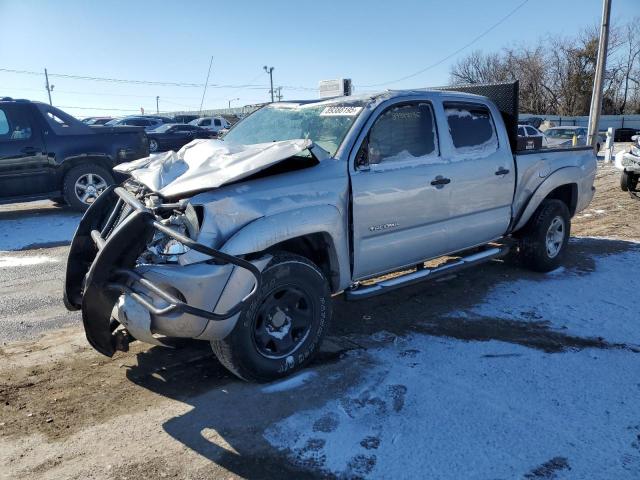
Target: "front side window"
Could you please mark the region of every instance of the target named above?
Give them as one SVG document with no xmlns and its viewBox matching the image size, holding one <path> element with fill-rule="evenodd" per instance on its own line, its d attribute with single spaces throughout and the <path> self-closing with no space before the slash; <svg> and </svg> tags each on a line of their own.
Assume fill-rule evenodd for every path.
<svg viewBox="0 0 640 480">
<path fill-rule="evenodd" d="M 210 126 L 211 124 L 211 120 L 209 119 L 205 119 L 201 121 L 199 125 L 202 126 Z"/>
<path fill-rule="evenodd" d="M 466 103 L 451 103 L 445 102 L 444 107 L 450 134 L 456 153 L 461 154 L 488 154 L 498 149 L 498 140 L 494 125 L 489 109 L 485 105 Z"/>
<path fill-rule="evenodd" d="M 427 103 L 411 103 L 392 107 L 385 111 L 375 122 L 370 131 L 368 139 L 368 163 L 373 164 L 402 161 L 430 156 L 437 157 L 438 153 L 437 136 L 431 106 Z"/>
<path fill-rule="evenodd" d="M 218 126 L 217 127 L 221 126 L 221 121 L 218 119 L 214 119 L 214 126 Z"/>
</svg>

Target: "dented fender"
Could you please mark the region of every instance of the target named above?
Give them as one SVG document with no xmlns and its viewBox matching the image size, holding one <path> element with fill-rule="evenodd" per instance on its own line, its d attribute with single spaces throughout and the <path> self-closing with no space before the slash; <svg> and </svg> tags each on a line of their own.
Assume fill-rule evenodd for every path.
<svg viewBox="0 0 640 480">
<path fill-rule="evenodd" d="M 263 251 L 283 241 L 318 233 L 327 235 L 331 244 L 328 251 L 333 279 L 333 291 L 341 291 L 349 286 L 351 278 L 346 221 L 345 217 L 338 208 L 332 205 L 318 205 L 304 208 L 290 210 L 259 218 L 251 222 L 235 233 L 221 248 L 222 252 L 237 256 Z"/>
</svg>

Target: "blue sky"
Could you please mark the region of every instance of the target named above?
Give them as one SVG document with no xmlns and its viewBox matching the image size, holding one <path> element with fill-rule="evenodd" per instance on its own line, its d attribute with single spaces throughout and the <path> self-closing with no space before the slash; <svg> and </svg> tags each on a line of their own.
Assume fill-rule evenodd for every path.
<svg viewBox="0 0 640 480">
<path fill-rule="evenodd" d="M 256 85 L 251 88 L 208 88 L 203 108 L 226 108 L 228 99 L 239 98 L 233 105 L 261 102 L 268 100 L 268 76 L 262 69 L 263 65 L 274 66 L 274 86 L 283 85 L 284 99 L 315 98 L 318 80 L 350 76 L 359 91 L 376 89 L 360 87 L 403 77 L 433 64 L 465 45 L 516 7 L 524 0 L 475 1 L 471 0 L 317 1 L 160 1 L 0 0 L 0 68 L 41 72 L 46 66 L 50 73 L 167 82 L 204 84 L 211 55 L 214 59 L 209 85 Z M 549 34 L 572 35 L 585 26 L 600 23 L 602 0 L 530 0 L 511 17 L 457 56 L 411 79 L 378 87 L 378 89 L 420 87 L 447 84 L 450 64 L 474 49 L 489 51 L 521 43 L 531 44 Z M 155 112 L 155 97 L 160 95 L 160 111 L 199 108 L 203 88 L 125 84 L 51 77 L 54 104 L 80 117 L 92 114 L 122 115 L 137 112 L 141 106 L 148 112 Z M 0 72 L 0 95 L 46 101 L 43 76 Z M 640 13 L 640 0 L 613 0 L 612 21 L 623 22 Z"/>
</svg>

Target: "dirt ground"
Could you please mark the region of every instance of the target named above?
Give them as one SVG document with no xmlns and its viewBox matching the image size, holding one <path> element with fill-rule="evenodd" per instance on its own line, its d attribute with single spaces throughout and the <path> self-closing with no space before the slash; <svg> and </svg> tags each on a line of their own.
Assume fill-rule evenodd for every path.
<svg viewBox="0 0 640 480">
<path fill-rule="evenodd" d="M 306 389 L 304 399 L 289 390 L 266 395 L 264 387 L 239 382 L 218 363 L 205 342 L 176 342 L 174 350 L 133 343 L 130 351 L 106 359 L 88 346 L 79 325 L 56 330 L 34 341 L 10 342 L 0 349 L 0 477 L 10 479 L 32 478 L 123 479 L 152 478 L 186 478 L 191 479 L 312 477 L 319 475 L 289 463 L 260 434 L 270 425 L 300 409 L 323 403 L 328 397 L 342 395 L 360 369 L 345 369 L 339 362 L 346 351 L 365 350 L 381 338 L 379 332 L 392 336 L 416 332 L 465 340 L 499 340 L 550 352 L 587 347 L 599 349 L 617 348 L 637 350 L 636 346 L 612 344 L 597 338 L 584 339 L 548 329 L 544 321 L 527 324 L 503 321 L 483 322 L 445 317 L 453 305 L 459 309 L 479 301 L 498 279 L 538 278 L 507 264 L 495 262 L 451 279 L 412 287 L 367 302 L 347 303 L 336 297 L 333 329 L 316 363 L 324 373 L 312 390 Z M 573 219 L 573 236 L 595 236 L 626 240 L 640 240 L 640 224 L 637 213 L 640 204 L 619 189 L 617 171 L 606 165 L 598 170 L 595 198 L 589 208 Z M 578 270 L 593 270 L 593 255 L 628 249 L 626 242 L 572 244 L 568 264 Z"/>
</svg>

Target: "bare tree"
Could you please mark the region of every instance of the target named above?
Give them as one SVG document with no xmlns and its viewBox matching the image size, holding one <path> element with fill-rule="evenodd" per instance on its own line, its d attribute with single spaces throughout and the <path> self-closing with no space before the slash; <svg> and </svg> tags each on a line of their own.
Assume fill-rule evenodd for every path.
<svg viewBox="0 0 640 480">
<path fill-rule="evenodd" d="M 524 45 L 506 48 L 496 53 L 473 52 L 457 61 L 450 70 L 450 81 L 455 84 L 500 82 L 518 79 L 520 83 L 520 108 L 522 112 L 545 114 L 583 115 L 588 113 L 593 85 L 599 33 L 597 26 L 584 28 L 577 36 L 569 38 L 557 36 L 542 40 L 534 47 Z M 607 113 L 627 113 L 640 110 L 640 22 L 638 18 L 621 28 L 613 28 L 610 37 L 608 67 L 605 77 L 603 110 Z"/>
</svg>

